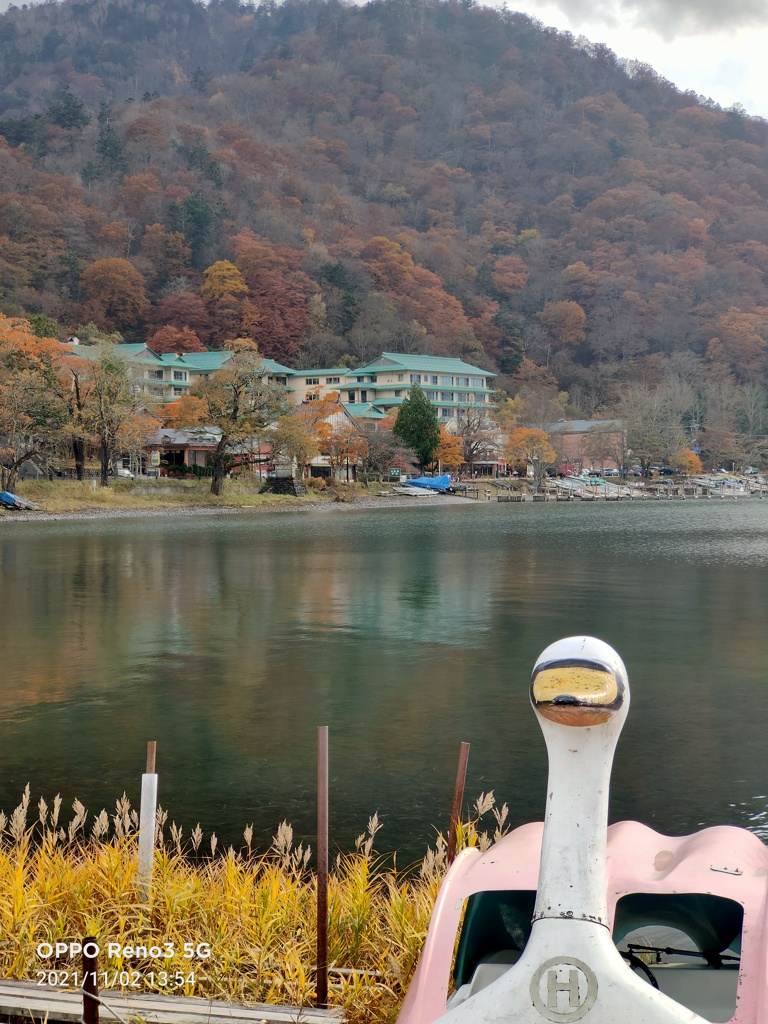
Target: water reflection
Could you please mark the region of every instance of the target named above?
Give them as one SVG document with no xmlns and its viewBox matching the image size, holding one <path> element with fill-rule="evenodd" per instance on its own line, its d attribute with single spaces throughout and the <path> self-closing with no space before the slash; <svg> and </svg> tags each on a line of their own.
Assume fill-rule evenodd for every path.
<svg viewBox="0 0 768 1024">
<path fill-rule="evenodd" d="M 743 800 L 759 816 L 766 771 L 759 758 L 768 717 L 765 688 L 768 539 L 768 502 L 583 506 L 474 506 L 371 512 L 344 511 L 221 518 L 0 526 L 0 577 L 6 597 L 0 629 L 4 685 L 0 693 L 0 807 L 14 804 L 28 779 L 35 794 L 77 796 L 96 811 L 126 790 L 136 797 L 146 739 L 158 739 L 161 798 L 173 818 L 235 840 L 248 820 L 265 836 L 286 816 L 301 835 L 312 832 L 315 726 L 331 725 L 332 825 L 337 842 L 347 845 L 377 807 L 385 820 L 380 846 L 417 856 L 433 825 L 446 824 L 459 740 L 472 742 L 468 792 L 494 788 L 517 822 L 541 816 L 545 782 L 544 747 L 527 702 L 527 683 L 535 657 L 552 639 L 580 632 L 594 633 L 618 648 L 627 663 L 633 688 L 633 708 L 619 750 L 612 806 L 613 817 L 636 817 L 674 833 L 722 820 L 744 823 Z"/>
</svg>

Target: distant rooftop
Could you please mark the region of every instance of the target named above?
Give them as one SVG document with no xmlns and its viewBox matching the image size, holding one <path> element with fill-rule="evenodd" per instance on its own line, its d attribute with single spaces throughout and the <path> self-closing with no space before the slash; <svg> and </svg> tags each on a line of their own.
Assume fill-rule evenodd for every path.
<svg viewBox="0 0 768 1024">
<path fill-rule="evenodd" d="M 385 418 L 385 414 L 375 407 L 370 403 L 342 403 L 344 409 L 354 418 L 381 419 Z"/>
<path fill-rule="evenodd" d="M 469 375 L 481 375 L 485 377 L 493 377 L 497 375 L 488 370 L 482 369 L 457 358 L 400 353 L 382 352 L 384 353 L 355 370 L 346 372 L 356 375 L 367 375 L 377 367 L 397 368 L 409 372 L 420 372 Z"/>
</svg>

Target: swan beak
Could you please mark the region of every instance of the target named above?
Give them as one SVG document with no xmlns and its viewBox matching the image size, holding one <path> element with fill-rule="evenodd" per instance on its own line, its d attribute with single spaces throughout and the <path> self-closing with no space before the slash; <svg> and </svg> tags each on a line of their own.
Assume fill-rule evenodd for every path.
<svg viewBox="0 0 768 1024">
<path fill-rule="evenodd" d="M 545 664 L 535 670 L 531 685 L 531 701 L 535 710 L 547 720 L 568 726 L 583 727 L 597 725 L 607 722 L 622 706 L 625 692 L 623 680 L 605 665 L 592 662 L 567 661 Z"/>
</svg>

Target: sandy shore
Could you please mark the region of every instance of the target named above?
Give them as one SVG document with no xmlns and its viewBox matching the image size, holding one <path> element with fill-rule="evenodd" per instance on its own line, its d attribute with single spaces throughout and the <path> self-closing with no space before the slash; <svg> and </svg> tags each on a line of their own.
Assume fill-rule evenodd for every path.
<svg viewBox="0 0 768 1024">
<path fill-rule="evenodd" d="M 8 523 L 70 521 L 93 521 L 127 519 L 156 519 L 230 515 L 267 514 L 281 514 L 289 512 L 330 512 L 393 508 L 429 507 L 462 504 L 477 504 L 473 500 L 457 495 L 436 495 L 427 497 L 392 496 L 382 497 L 363 497 L 351 502 L 322 502 L 304 501 L 276 506 L 259 507 L 258 505 L 230 507 L 200 505 L 139 509 L 135 508 L 115 509 L 86 509 L 71 512 L 17 511 L 0 510 L 0 527 Z"/>
</svg>

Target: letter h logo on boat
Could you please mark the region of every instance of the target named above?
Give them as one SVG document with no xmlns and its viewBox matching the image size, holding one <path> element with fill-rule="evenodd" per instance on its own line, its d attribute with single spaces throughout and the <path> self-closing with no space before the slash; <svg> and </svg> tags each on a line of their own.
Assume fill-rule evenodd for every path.
<svg viewBox="0 0 768 1024">
<path fill-rule="evenodd" d="M 579 1008 L 579 972 L 575 969 L 568 970 L 568 981 L 560 981 L 558 969 L 548 969 L 547 974 L 547 1007 L 551 1010 L 558 1010 L 558 993 L 563 992 L 568 993 L 568 1003 L 570 1011 Z"/>
<path fill-rule="evenodd" d="M 540 965 L 532 978 L 530 992 L 534 1005 L 541 1015 L 555 1024 L 569 1024 L 584 1017 L 592 1007 L 596 999 L 598 985 L 596 976 L 589 966 L 576 958 L 557 957 L 549 960 Z"/>
</svg>

